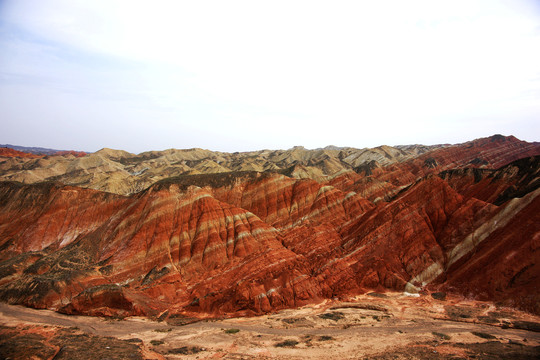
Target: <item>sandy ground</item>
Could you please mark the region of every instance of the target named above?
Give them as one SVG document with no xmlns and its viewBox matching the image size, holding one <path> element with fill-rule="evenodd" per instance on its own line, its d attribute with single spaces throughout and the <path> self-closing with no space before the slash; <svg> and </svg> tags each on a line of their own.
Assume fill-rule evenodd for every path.
<svg viewBox="0 0 540 360">
<path fill-rule="evenodd" d="M 131 318 L 123 320 L 111 320 L 80 316 L 68 316 L 45 310 L 36 310 L 13 305 L 0 304 L 0 324 L 9 327 L 32 324 L 41 326 L 74 327 L 85 333 L 122 339 L 141 339 L 146 351 L 146 358 L 179 359 L 307 359 L 354 359 L 369 358 L 392 359 L 457 359 L 480 358 L 490 359 L 519 358 L 514 351 L 526 350 L 522 358 L 540 358 L 540 318 L 529 314 L 505 308 L 498 308 L 491 303 L 470 301 L 459 298 L 450 298 L 444 301 L 434 299 L 428 295 L 417 298 L 396 293 L 376 296 L 362 295 L 348 302 L 331 301 L 259 317 L 204 321 L 182 326 L 171 325 L 164 322 L 155 322 L 142 318 Z M 524 327 L 530 330 L 520 329 L 515 327 Z M 490 356 L 490 348 L 495 355 Z"/>
</svg>

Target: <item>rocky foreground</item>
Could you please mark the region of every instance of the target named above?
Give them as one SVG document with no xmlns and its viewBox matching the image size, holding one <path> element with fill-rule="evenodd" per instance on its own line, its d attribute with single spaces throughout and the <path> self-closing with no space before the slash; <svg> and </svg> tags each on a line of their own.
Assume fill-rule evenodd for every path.
<svg viewBox="0 0 540 360">
<path fill-rule="evenodd" d="M 295 150 L 229 154 L 195 150 L 154 152 L 135 155 L 119 151 L 105 150 L 78 158 L 69 155 L 34 158 L 6 157 L 0 163 L 0 175 L 5 181 L 0 183 L 0 301 L 55 310 L 63 313 L 115 317 L 140 316 L 186 324 L 194 319 L 260 315 L 335 299 L 345 302 L 369 291 L 432 292 L 442 291 L 540 314 L 539 276 L 540 202 L 539 177 L 540 145 L 498 135 L 462 144 L 430 147 L 414 146 L 400 148 Z"/>
<path fill-rule="evenodd" d="M 131 318 L 124 320 L 108 320 L 92 317 L 68 316 L 45 310 L 37 310 L 0 304 L 0 357 L 13 359 L 119 359 L 327 359 L 331 357 L 338 359 L 534 359 L 540 358 L 540 317 L 485 302 L 472 301 L 436 293 L 437 299 L 423 293 L 414 298 L 397 293 L 369 293 L 344 302 L 330 300 L 318 304 L 257 317 L 195 322 L 187 325 L 179 325 L 173 320 L 157 322 L 142 318 Z"/>
</svg>

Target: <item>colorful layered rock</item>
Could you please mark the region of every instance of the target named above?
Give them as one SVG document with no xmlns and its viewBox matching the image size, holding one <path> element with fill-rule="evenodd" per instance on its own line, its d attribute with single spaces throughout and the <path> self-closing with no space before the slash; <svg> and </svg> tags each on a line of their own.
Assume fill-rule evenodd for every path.
<svg viewBox="0 0 540 360">
<path fill-rule="evenodd" d="M 540 297 L 536 286 L 540 272 L 538 267 L 539 201 L 539 158 L 537 145 L 497 136 L 454 146 L 425 149 L 411 158 L 402 154 L 403 161 L 384 165 L 374 163 L 338 172 L 325 180 L 294 177 L 290 170 L 221 172 L 213 174 L 183 174 L 159 181 L 143 190 L 127 196 L 53 182 L 23 184 L 9 181 L 0 183 L 0 300 L 40 308 L 50 308 L 67 313 L 106 316 L 139 315 L 172 319 L 259 314 L 333 298 L 345 299 L 374 289 L 416 292 L 426 289 L 449 291 L 484 300 L 496 300 L 537 313 Z M 128 163 L 132 154 L 113 151 L 82 159 L 87 169 L 108 166 L 112 173 L 121 171 L 116 160 Z M 272 155 L 281 160 L 306 156 L 306 150 L 296 149 L 286 153 Z M 187 153 L 197 162 L 209 154 L 193 150 Z M 331 150 L 322 150 L 309 158 L 315 163 Z M 143 156 L 154 161 L 157 155 L 149 152 Z M 176 151 L 165 154 L 175 159 Z M 349 160 L 359 162 L 360 155 Z"/>
</svg>

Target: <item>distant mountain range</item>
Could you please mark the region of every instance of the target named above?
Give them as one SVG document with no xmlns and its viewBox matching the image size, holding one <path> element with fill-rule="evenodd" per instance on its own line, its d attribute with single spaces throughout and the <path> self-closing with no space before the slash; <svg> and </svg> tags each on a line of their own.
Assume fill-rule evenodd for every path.
<svg viewBox="0 0 540 360">
<path fill-rule="evenodd" d="M 82 153 L 84 152 L 81 151 L 67 150 L 62 150 L 46 148 L 38 147 L 29 147 L 7 144 L 0 144 L 0 148 L 8 148 L 23 152 L 28 153 L 39 155 L 52 155 L 60 153 L 66 153 L 71 152 Z M 84 153 L 88 153 L 89 152 L 85 152 Z"/>
<path fill-rule="evenodd" d="M 309 150 L 299 145 L 287 150 L 265 150 L 246 152 L 225 153 L 196 148 L 183 150 L 171 149 L 160 151 L 149 151 L 136 155 L 125 151 L 105 148 L 91 154 L 71 152 L 58 152 L 47 156 L 41 155 L 8 152 L 0 150 L 0 156 L 15 158 L 40 158 L 29 162 L 11 161 L 0 164 L 0 179 L 32 183 L 43 181 L 54 181 L 127 195 L 141 191 L 157 181 L 179 176 L 246 171 L 262 172 L 273 171 L 297 178 L 309 178 L 318 181 L 328 179 L 341 171 L 369 171 L 366 166 L 374 167 L 387 166 L 395 162 L 402 162 L 442 146 L 433 146 L 413 145 L 403 149 L 383 145 L 375 148 L 358 149 L 349 147 L 338 148 L 328 147 L 324 149 Z M 69 153 L 79 158 L 68 158 Z"/>
</svg>

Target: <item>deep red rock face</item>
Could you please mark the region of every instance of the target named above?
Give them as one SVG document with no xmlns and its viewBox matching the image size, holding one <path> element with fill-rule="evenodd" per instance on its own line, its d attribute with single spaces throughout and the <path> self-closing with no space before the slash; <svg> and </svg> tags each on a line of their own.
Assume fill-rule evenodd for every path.
<svg viewBox="0 0 540 360">
<path fill-rule="evenodd" d="M 528 157 L 539 150 L 515 139 L 492 137 L 452 147 L 438 148 L 410 160 L 385 167 L 373 165 L 355 172 L 345 172 L 325 182 L 292 178 L 281 174 L 251 172 L 179 177 L 164 181 L 129 197 L 54 183 L 24 185 L 8 182 L 0 183 L 0 300 L 73 313 L 103 316 L 195 317 L 258 314 L 330 298 L 347 298 L 373 289 L 415 292 L 423 288 L 444 289 L 469 296 L 501 301 L 539 313 L 538 275 L 539 213 L 539 157 Z M 521 153 L 525 157 L 497 170 L 490 167 L 519 157 Z"/>
<path fill-rule="evenodd" d="M 53 250 L 65 247 L 83 235 L 94 232 L 118 208 L 123 206 L 125 201 L 123 197 L 111 194 L 50 183 L 46 183 L 34 186 L 25 186 L 14 183 L 3 183 L 0 189 L 0 202 L 3 206 L 0 215 L 0 235 L 3 240 L 3 250 L 0 254 L 0 259 L 6 259 L 15 254 L 40 251 L 46 248 Z"/>
<path fill-rule="evenodd" d="M 448 269 L 443 287 L 451 291 L 456 291 L 482 299 L 501 301 L 507 305 L 520 307 L 536 314 L 540 313 L 540 299 L 538 291 L 538 286 L 540 279 L 540 233 L 538 226 L 540 222 L 540 201 L 538 197 L 540 192 L 537 190 L 521 199 L 515 199 L 509 202 L 496 218 L 503 223 L 480 243 L 476 245 L 474 257 L 470 254 L 452 264 Z"/>
</svg>

